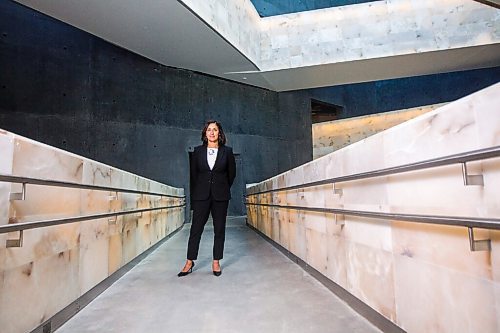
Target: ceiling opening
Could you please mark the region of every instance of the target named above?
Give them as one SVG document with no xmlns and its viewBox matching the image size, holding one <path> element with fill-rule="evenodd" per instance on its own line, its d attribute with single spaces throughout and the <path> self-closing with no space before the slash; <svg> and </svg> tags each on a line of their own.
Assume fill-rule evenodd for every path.
<svg viewBox="0 0 500 333">
<path fill-rule="evenodd" d="M 295 0 L 291 1 L 275 0 L 251 0 L 260 17 L 266 17 L 307 11 L 335 7 L 357 4 L 377 1 L 375 0 Z"/>
</svg>

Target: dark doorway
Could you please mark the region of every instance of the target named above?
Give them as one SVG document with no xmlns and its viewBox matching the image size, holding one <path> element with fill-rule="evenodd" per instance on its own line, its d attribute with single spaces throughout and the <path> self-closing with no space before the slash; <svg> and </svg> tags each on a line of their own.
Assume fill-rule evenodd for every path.
<svg viewBox="0 0 500 333">
<path fill-rule="evenodd" d="M 311 106 L 312 124 L 317 123 L 335 120 L 339 119 L 339 117 L 343 110 L 343 107 L 338 105 L 328 103 L 313 99 L 311 99 Z"/>
</svg>

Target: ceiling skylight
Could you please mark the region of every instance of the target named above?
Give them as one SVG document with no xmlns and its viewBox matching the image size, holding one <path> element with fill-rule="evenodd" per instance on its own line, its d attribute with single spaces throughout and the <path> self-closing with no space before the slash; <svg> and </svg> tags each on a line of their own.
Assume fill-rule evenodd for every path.
<svg viewBox="0 0 500 333">
<path fill-rule="evenodd" d="M 285 14 L 293 13 L 326 8 L 372 2 L 374 0 L 251 0 L 257 11 L 261 17 L 266 17 Z"/>
</svg>

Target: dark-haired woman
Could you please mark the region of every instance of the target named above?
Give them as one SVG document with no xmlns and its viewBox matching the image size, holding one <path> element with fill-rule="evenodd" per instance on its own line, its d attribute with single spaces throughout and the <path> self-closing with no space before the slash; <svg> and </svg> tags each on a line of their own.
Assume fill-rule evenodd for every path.
<svg viewBox="0 0 500 333">
<path fill-rule="evenodd" d="M 210 213 L 212 215 L 214 230 L 213 258 L 212 269 L 214 276 L 220 276 L 222 272 L 219 261 L 223 256 L 227 210 L 229 201 L 231 197 L 230 188 L 236 176 L 236 167 L 234 155 L 231 147 L 225 146 L 226 140 L 221 124 L 216 121 L 208 121 L 202 131 L 201 137 L 203 144 L 195 147 L 191 162 L 191 181 L 193 185 L 191 194 L 193 214 L 187 252 L 187 260 L 183 269 L 177 276 L 181 277 L 191 273 L 198 255 L 199 245 L 202 233 Z"/>
</svg>

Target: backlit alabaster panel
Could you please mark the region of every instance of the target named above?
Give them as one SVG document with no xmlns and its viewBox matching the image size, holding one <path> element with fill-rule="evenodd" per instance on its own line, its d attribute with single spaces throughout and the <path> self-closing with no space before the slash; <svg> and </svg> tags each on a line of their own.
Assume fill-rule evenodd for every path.
<svg viewBox="0 0 500 333">
<path fill-rule="evenodd" d="M 13 239 L 17 234 L 0 235 L 0 332 L 5 333 L 28 332 L 39 325 L 99 283 L 128 262 L 166 236 L 180 227 L 184 220 L 183 207 L 140 214 L 132 214 L 110 219 L 100 219 L 24 231 L 23 247 L 6 249 L 6 238 Z M 183 189 L 173 188 L 73 154 L 0 130 L 0 172 L 4 174 L 144 191 L 183 196 Z M 156 196 L 93 190 L 83 190 L 59 187 L 27 185 L 26 201 L 9 201 L 9 193 L 20 191 L 20 185 L 0 182 L 0 225 L 11 223 L 88 215 L 118 211 L 180 204 L 181 199 Z"/>
<path fill-rule="evenodd" d="M 499 11 L 489 6 L 474 1 L 464 0 L 445 0 L 436 2 L 432 0 L 387 0 L 318 10 L 271 17 L 261 19 L 261 46 L 259 67 L 263 70 L 273 70 L 342 62 L 434 51 L 496 43 L 500 42 L 499 28 L 500 24 Z"/>
<path fill-rule="evenodd" d="M 255 206 L 248 206 L 248 223 L 263 231 L 268 228 L 267 223 L 280 227 L 272 233 L 273 239 L 304 260 L 314 268 L 408 332 L 498 332 L 500 328 L 500 231 L 475 229 L 476 239 L 491 239 L 492 251 L 470 252 L 468 231 L 465 227 L 422 224 L 401 221 L 344 216 L 286 209 L 280 209 L 271 216 L 279 221 L 260 221 Z M 489 147 L 500 146 L 500 83 L 479 92 L 424 114 L 265 181 L 247 188 L 248 194 L 268 189 L 376 170 Z M 392 213 L 493 218 L 500 218 L 500 158 L 468 163 L 471 174 L 483 174 L 485 186 L 464 186 L 460 164 L 362 180 L 276 193 L 250 196 L 249 201 L 256 203 L 272 200 L 281 205 L 297 205 Z"/>
<path fill-rule="evenodd" d="M 14 143 L 14 135 L 8 132 L 0 130 L 0 173 L 7 174 L 11 174 L 12 170 L 12 164 Z M 9 219 L 9 195 L 11 191 L 11 183 L 0 182 L 0 225 L 7 224 Z M 5 244 L 7 237 L 5 234 L 0 234 L 0 244 Z M 3 267 L 4 253 L 0 251 L 0 267 Z"/>
<path fill-rule="evenodd" d="M 208 0 L 204 1 L 182 0 L 184 4 L 192 10 L 240 51 L 252 60 L 262 71 L 266 71 L 385 57 L 500 43 L 500 16 L 498 9 L 470 0 L 397 0 L 375 1 L 367 3 L 261 18 L 249 0 Z"/>
<path fill-rule="evenodd" d="M 367 137 L 428 112 L 444 105 L 445 104 L 437 104 L 433 105 L 425 106 L 414 108 L 394 111 L 365 116 L 318 123 L 312 125 L 313 141 L 313 158 L 316 159 Z"/>
</svg>

